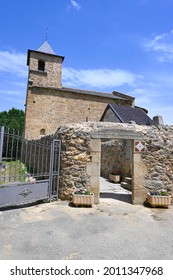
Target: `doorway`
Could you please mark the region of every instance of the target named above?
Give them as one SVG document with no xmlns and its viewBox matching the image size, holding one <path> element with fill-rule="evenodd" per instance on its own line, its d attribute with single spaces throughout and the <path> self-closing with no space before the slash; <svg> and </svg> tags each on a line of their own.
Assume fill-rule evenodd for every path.
<svg viewBox="0 0 173 280">
<path fill-rule="evenodd" d="M 112 139 L 101 139 L 101 155 L 100 178 L 100 198 L 108 198 L 120 200 L 125 202 L 132 203 L 132 140 Z"/>
<path fill-rule="evenodd" d="M 91 138 L 89 147 L 90 149 L 91 161 L 87 163 L 87 173 L 90 177 L 91 188 L 94 193 L 95 199 L 95 203 L 99 203 L 101 195 L 100 190 L 101 190 L 100 185 L 101 158 L 101 150 L 102 142 L 107 140 L 122 140 L 126 145 L 126 151 L 123 152 L 121 171 L 124 178 L 129 174 L 131 174 L 131 204 L 141 204 L 145 201 L 146 193 L 144 186 L 146 170 L 147 170 L 141 156 L 141 151 L 135 150 L 135 144 L 138 140 L 138 146 L 143 137 L 140 133 L 136 132 L 117 129 L 113 130 L 109 129 L 102 129 L 104 130 L 95 131 L 91 133 Z"/>
</svg>

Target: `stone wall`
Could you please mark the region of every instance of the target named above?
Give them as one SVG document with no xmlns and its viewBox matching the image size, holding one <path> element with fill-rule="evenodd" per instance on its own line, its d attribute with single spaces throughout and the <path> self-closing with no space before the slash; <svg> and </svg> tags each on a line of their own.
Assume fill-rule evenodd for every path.
<svg viewBox="0 0 173 280">
<path fill-rule="evenodd" d="M 120 99 L 111 98 L 93 95 L 86 94 L 82 94 L 75 92 L 62 91 L 61 89 L 56 89 L 33 87 L 29 87 L 28 90 L 25 123 L 25 135 L 31 135 L 32 133 L 32 138 L 37 139 L 40 137 L 40 133 L 41 129 L 45 129 L 45 134 L 47 135 L 55 133 L 58 127 L 65 124 L 82 122 L 91 121 L 99 121 L 108 103 L 115 103 L 125 105 L 131 105 L 131 101 Z"/>
<path fill-rule="evenodd" d="M 122 168 L 123 150 L 124 152 L 123 145 L 123 141 L 119 140 L 110 140 L 108 141 L 102 141 L 101 148 L 101 176 L 107 178 L 109 178 L 109 174 L 121 174 L 122 172 Z"/>
<path fill-rule="evenodd" d="M 102 140 L 101 151 L 101 176 L 108 178 L 110 173 L 114 174 L 118 174 L 121 176 L 121 180 L 124 180 L 124 177 L 131 177 L 132 175 L 132 152 L 131 141 L 125 140 L 117 140 L 113 139 L 115 140 L 103 141 Z"/>
<path fill-rule="evenodd" d="M 33 85 L 48 87 L 48 86 L 55 87 L 61 87 L 62 67 L 62 57 L 38 52 L 34 52 L 30 51 L 29 64 L 30 69 L 29 74 L 29 83 Z M 39 71 L 38 68 L 38 60 L 43 60 L 45 63 L 45 71 Z"/>
<path fill-rule="evenodd" d="M 143 154 L 143 161 L 147 168 L 148 172 L 145 179 L 145 187 L 149 189 L 165 189 L 173 193 L 173 126 L 161 126 L 157 128 L 153 127 L 150 129 L 142 131 L 143 135 L 144 134 L 147 145 L 147 149 Z"/>
<path fill-rule="evenodd" d="M 86 173 L 87 163 L 91 160 L 90 156 L 89 147 L 89 133 L 83 130 L 83 126 L 77 125 L 78 126 L 72 125 L 67 125 L 69 126 L 64 125 L 56 132 L 55 136 L 59 138 L 62 142 L 61 147 L 61 157 L 60 180 L 60 184 L 59 195 L 61 199 L 69 199 L 74 191 L 79 188 L 86 187 L 86 188 L 90 187 L 90 177 Z"/>
<path fill-rule="evenodd" d="M 141 134 L 146 144 L 146 152 L 141 153 L 142 161 L 146 174 L 145 179 L 143 184 L 146 190 L 151 189 L 166 189 L 173 195 L 173 126 L 154 127 L 141 126 L 133 124 L 120 124 L 87 122 L 89 123 L 73 124 L 61 126 L 57 131 L 55 136 L 61 139 L 62 143 L 60 183 L 60 198 L 65 199 L 70 199 L 72 193 L 75 189 L 83 186 L 87 187 L 91 187 L 91 177 L 87 171 L 90 163 L 95 160 L 94 156 L 97 157 L 97 161 L 95 165 L 99 166 L 99 156 L 93 154 L 90 144 L 92 139 L 91 138 L 92 132 L 108 129 L 111 131 L 119 131 L 120 129 L 126 131 L 137 132 Z M 94 170 L 91 171 L 94 175 Z"/>
</svg>

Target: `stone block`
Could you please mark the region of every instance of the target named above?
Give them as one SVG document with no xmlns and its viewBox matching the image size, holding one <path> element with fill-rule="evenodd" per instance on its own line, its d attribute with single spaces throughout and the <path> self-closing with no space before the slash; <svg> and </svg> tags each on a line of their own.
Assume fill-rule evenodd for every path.
<svg viewBox="0 0 173 280">
<path fill-rule="evenodd" d="M 147 191 L 144 189 L 139 189 L 137 190 L 133 190 L 132 193 L 132 204 L 142 204 L 146 201 L 147 195 Z"/>
<path fill-rule="evenodd" d="M 92 176 L 100 176 L 100 163 L 96 163 L 88 162 L 87 165 L 86 169 L 87 175 Z"/>
<path fill-rule="evenodd" d="M 90 161 L 90 160 L 89 156 L 85 153 L 87 152 L 82 152 L 84 153 L 81 153 L 73 157 L 74 160 L 77 160 L 85 162 Z"/>
<path fill-rule="evenodd" d="M 138 163 L 141 162 L 141 154 L 139 153 L 134 153 L 134 163 Z"/>
<path fill-rule="evenodd" d="M 163 126 L 164 124 L 162 116 L 154 116 L 153 119 L 153 124 L 158 127 L 159 125 Z"/>
<path fill-rule="evenodd" d="M 91 152 L 91 162 L 96 163 L 100 163 L 100 152 Z"/>
<path fill-rule="evenodd" d="M 91 185 L 91 189 L 97 189 L 99 193 L 100 187 L 100 176 L 92 176 L 90 179 Z"/>
<path fill-rule="evenodd" d="M 100 194 L 97 188 L 93 188 L 92 191 L 94 194 L 94 203 L 97 204 L 99 203 L 100 198 Z"/>
<path fill-rule="evenodd" d="M 99 139 L 91 139 L 89 147 L 90 149 L 90 151 L 95 152 L 101 152 L 101 140 Z"/>
</svg>

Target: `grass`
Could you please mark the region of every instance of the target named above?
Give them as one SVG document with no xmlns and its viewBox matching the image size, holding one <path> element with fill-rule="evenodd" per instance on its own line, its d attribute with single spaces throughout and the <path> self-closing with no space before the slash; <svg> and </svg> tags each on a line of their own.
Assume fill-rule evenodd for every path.
<svg viewBox="0 0 173 280">
<path fill-rule="evenodd" d="M 27 167 L 22 163 L 18 160 L 17 161 L 3 162 L 2 163 L 3 166 L 5 166 L 5 168 L 1 168 L 0 171 L 0 184 L 4 184 L 5 183 L 19 181 L 24 182 L 26 178 L 28 173 L 27 171 Z"/>
</svg>

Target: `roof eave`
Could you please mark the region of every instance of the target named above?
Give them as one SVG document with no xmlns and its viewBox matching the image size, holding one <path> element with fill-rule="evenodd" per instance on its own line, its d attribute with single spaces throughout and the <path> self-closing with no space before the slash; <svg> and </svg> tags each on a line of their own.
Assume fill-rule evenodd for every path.
<svg viewBox="0 0 173 280">
<path fill-rule="evenodd" d="M 62 63 L 64 61 L 65 57 L 63 56 L 61 56 L 53 54 L 46 53 L 34 50 L 28 49 L 27 56 L 27 65 L 29 65 L 30 55 L 31 52 L 38 53 L 46 55 L 58 57 L 62 59 Z"/>
</svg>

